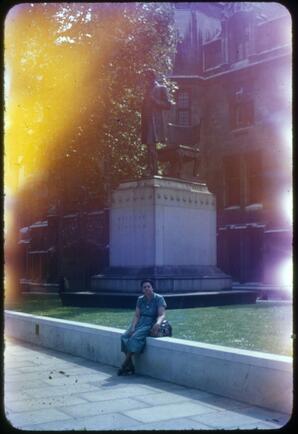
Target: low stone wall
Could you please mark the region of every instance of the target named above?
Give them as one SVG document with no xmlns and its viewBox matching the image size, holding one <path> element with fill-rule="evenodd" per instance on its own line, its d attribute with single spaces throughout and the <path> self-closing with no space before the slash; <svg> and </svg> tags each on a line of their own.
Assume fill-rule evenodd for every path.
<svg viewBox="0 0 298 434">
<path fill-rule="evenodd" d="M 198 389 L 281 412 L 291 413 L 293 389 L 292 358 L 270 354 L 237 349 L 173 338 L 149 338 L 144 353 L 136 357 L 136 372 L 145 375 Z M 87 359 L 119 367 L 124 357 L 120 352 L 120 337 L 124 330 L 64 320 L 35 316 L 17 312 L 5 311 L 5 335 L 44 347 L 83 357 Z"/>
</svg>

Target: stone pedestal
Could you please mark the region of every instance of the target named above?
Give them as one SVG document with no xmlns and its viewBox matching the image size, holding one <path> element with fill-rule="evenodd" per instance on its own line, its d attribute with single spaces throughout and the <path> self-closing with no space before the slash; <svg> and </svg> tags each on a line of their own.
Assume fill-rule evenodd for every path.
<svg viewBox="0 0 298 434">
<path fill-rule="evenodd" d="M 216 205 L 215 198 L 208 190 L 206 184 L 156 176 L 152 178 L 122 183 L 113 194 L 110 215 L 110 266 L 104 275 L 93 276 L 91 286 L 96 291 L 134 292 L 140 291 L 140 280 L 144 277 L 150 277 L 155 283 L 155 290 L 162 293 L 171 292 L 196 292 L 222 289 L 231 287 L 231 278 L 216 268 Z"/>
</svg>

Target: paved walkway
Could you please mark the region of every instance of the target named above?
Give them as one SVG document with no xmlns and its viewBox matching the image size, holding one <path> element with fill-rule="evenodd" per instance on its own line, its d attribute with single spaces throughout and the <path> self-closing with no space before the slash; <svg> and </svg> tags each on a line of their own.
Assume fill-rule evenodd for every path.
<svg viewBox="0 0 298 434">
<path fill-rule="evenodd" d="M 5 391 L 4 398 L 6 417 L 14 427 L 27 430 L 136 430 L 169 429 L 173 430 L 228 429 L 262 429 L 279 428 L 287 422 L 288 415 L 267 410 L 197 390 L 139 375 L 118 378 L 115 368 L 99 364 L 77 357 L 10 340 L 5 342 Z"/>
</svg>

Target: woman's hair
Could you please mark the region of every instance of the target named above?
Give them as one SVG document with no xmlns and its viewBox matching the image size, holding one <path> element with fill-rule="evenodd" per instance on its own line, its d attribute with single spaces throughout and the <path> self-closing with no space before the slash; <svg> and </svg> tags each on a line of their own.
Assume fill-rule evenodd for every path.
<svg viewBox="0 0 298 434">
<path fill-rule="evenodd" d="M 154 285 L 152 280 L 148 279 L 144 279 L 140 282 L 142 283 L 140 285 L 142 289 L 143 284 L 146 283 L 151 283 L 149 284 L 153 287 L 151 288 L 154 288 Z"/>
</svg>

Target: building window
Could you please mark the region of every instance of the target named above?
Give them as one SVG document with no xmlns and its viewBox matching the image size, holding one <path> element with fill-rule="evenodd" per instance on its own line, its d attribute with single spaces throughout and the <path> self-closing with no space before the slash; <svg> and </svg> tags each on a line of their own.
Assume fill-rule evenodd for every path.
<svg viewBox="0 0 298 434">
<path fill-rule="evenodd" d="M 250 44 L 250 26 L 248 22 L 239 16 L 235 16 L 233 20 L 230 23 L 230 29 L 229 42 L 230 50 L 229 48 L 230 54 L 230 59 L 231 63 L 237 62 L 243 60 L 247 58 L 249 54 Z"/>
<path fill-rule="evenodd" d="M 244 156 L 245 160 L 244 160 L 246 168 L 246 205 L 261 204 L 263 200 L 262 195 L 262 155 L 260 151 L 254 151 Z"/>
<path fill-rule="evenodd" d="M 208 43 L 204 45 L 203 51 L 204 55 L 204 69 L 207 70 L 213 68 L 222 64 L 222 55 L 221 38 L 216 40 Z"/>
<path fill-rule="evenodd" d="M 240 206 L 241 200 L 241 177 L 240 156 L 238 155 L 225 156 L 223 161 L 224 169 L 224 203 L 225 207 Z"/>
<path fill-rule="evenodd" d="M 231 128 L 234 129 L 248 127 L 254 123 L 254 104 L 252 100 L 245 100 L 239 101 L 232 101 L 230 110 L 231 118 Z"/>
<path fill-rule="evenodd" d="M 178 125 L 185 126 L 190 126 L 191 124 L 191 113 L 190 96 L 190 92 L 186 90 L 180 90 L 177 95 L 176 104 L 176 122 Z"/>
<path fill-rule="evenodd" d="M 249 30 L 248 26 L 245 26 L 243 30 L 239 35 L 239 39 L 235 41 L 235 60 L 236 62 L 247 58 L 248 54 L 249 46 Z"/>
</svg>

